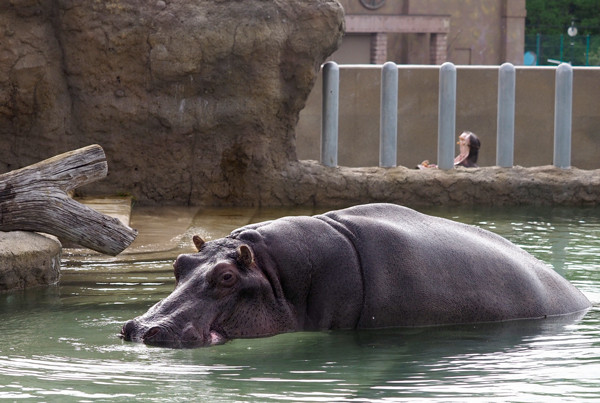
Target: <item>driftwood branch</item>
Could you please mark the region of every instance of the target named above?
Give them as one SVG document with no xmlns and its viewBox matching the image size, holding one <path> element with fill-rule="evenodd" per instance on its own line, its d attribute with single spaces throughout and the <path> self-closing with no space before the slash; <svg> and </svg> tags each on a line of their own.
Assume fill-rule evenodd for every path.
<svg viewBox="0 0 600 403">
<path fill-rule="evenodd" d="M 98 144 L 86 147 L 59 155 L 27 167 L 0 175 L 0 230 L 5 231 L 19 230 L 45 232 L 105 254 L 117 255 L 130 245 L 137 235 L 137 231 L 121 223 L 118 219 L 104 215 L 70 198 L 67 192 L 77 187 L 105 177 L 108 169 L 104 151 Z"/>
</svg>

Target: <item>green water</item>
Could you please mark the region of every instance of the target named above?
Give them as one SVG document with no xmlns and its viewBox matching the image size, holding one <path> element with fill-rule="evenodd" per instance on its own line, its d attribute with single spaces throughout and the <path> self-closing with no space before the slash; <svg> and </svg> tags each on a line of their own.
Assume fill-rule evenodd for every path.
<svg viewBox="0 0 600 403">
<path fill-rule="evenodd" d="M 575 401 L 600 400 L 600 209 L 501 209 L 453 210 L 431 209 L 426 212 L 477 225 L 501 234 L 552 266 L 584 292 L 595 306 L 581 318 L 566 318 L 479 325 L 422 328 L 409 330 L 345 331 L 284 334 L 269 338 L 233 341 L 221 346 L 189 350 L 173 350 L 124 342 L 116 336 L 123 322 L 140 314 L 173 289 L 172 260 L 122 263 L 81 263 L 74 260 L 66 261 L 60 286 L 0 295 L 0 399 L 42 401 L 261 401 L 381 402 L 386 401 L 462 401 L 472 399 L 487 401 Z"/>
</svg>

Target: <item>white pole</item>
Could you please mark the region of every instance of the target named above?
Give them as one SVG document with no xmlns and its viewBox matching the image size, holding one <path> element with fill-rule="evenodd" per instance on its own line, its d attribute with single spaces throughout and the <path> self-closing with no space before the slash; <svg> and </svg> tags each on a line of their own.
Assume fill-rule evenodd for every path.
<svg viewBox="0 0 600 403">
<path fill-rule="evenodd" d="M 572 113 L 572 89 L 573 71 L 571 65 L 563 63 L 556 68 L 555 89 L 555 106 L 554 129 L 554 166 L 561 168 L 569 168 L 571 164 L 571 135 Z"/>
<path fill-rule="evenodd" d="M 392 62 L 387 62 L 382 66 L 381 81 L 381 101 L 380 124 L 380 140 L 379 163 L 380 167 L 395 167 L 397 164 L 397 124 L 398 102 L 398 68 L 396 64 Z"/>
<path fill-rule="evenodd" d="M 516 76 L 514 66 L 510 63 L 505 63 L 500 66 L 498 80 L 497 130 L 496 165 L 503 167 L 512 167 L 514 164 L 514 133 L 515 111 L 515 90 Z"/>
<path fill-rule="evenodd" d="M 453 63 L 447 62 L 440 66 L 439 81 L 439 95 L 438 118 L 438 148 L 437 152 L 438 156 L 438 168 L 447 170 L 454 168 L 454 144 L 455 130 L 456 108 L 456 69 Z"/>
<path fill-rule="evenodd" d="M 332 167 L 337 167 L 338 147 L 338 133 L 339 99 L 339 66 L 334 62 L 326 62 L 323 67 L 322 112 L 321 152 L 321 164 Z"/>
</svg>

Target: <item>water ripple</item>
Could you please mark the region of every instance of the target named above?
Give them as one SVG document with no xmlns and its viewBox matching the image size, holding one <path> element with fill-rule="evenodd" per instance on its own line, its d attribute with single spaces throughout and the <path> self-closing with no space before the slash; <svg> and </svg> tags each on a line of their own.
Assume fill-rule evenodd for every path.
<svg viewBox="0 0 600 403">
<path fill-rule="evenodd" d="M 146 311 L 149 306 L 170 293 L 174 286 L 171 261 L 104 263 L 68 263 L 59 286 L 0 295 L 0 399 L 47 401 L 212 401 L 377 402 L 400 401 L 462 401 L 472 399 L 499 402 L 509 400 L 528 402 L 597 400 L 600 395 L 600 302 L 600 209 L 516 209 L 512 210 L 482 209 L 457 210 L 439 209 L 437 214 L 489 229 L 507 238 L 551 266 L 584 292 L 595 306 L 581 318 L 569 320 L 562 318 L 494 324 L 415 329 L 393 329 L 353 332 L 302 332 L 261 339 L 239 340 L 212 348 L 188 350 L 171 350 L 124 342 L 116 336 L 123 322 Z"/>
</svg>

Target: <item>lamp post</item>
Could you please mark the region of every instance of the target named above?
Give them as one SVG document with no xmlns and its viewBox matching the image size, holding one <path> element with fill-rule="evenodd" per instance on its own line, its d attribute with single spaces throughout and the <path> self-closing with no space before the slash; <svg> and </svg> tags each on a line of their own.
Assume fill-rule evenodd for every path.
<svg viewBox="0 0 600 403">
<path fill-rule="evenodd" d="M 577 27 L 575 26 L 575 22 L 573 19 L 571 22 L 571 26 L 567 28 L 567 33 L 570 38 L 571 38 L 570 42 L 569 53 L 569 63 L 573 65 L 574 47 L 574 37 L 577 35 L 578 31 Z"/>
<path fill-rule="evenodd" d="M 575 22 L 573 19 L 571 22 L 571 26 L 567 29 L 567 33 L 570 37 L 574 37 L 577 35 L 578 31 L 577 27 L 575 26 Z"/>
</svg>

